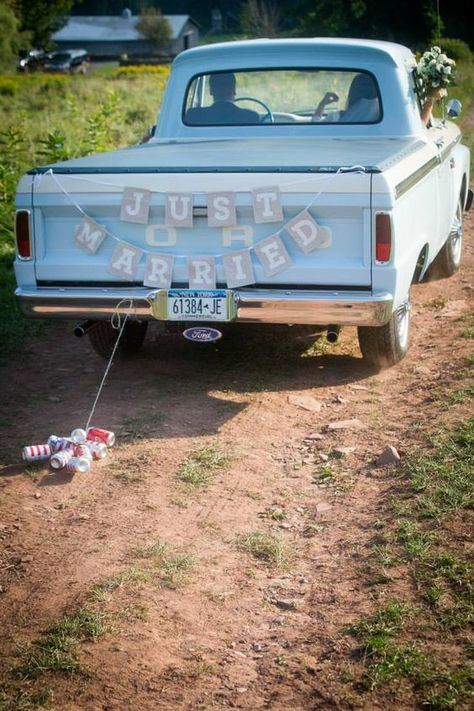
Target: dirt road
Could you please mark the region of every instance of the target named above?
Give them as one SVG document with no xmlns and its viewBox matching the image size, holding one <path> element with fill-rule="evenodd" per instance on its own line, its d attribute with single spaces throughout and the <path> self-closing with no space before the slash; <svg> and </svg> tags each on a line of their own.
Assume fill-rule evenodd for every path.
<svg viewBox="0 0 474 711">
<path fill-rule="evenodd" d="M 396 447 L 404 461 L 425 439 L 426 433 L 454 424 L 469 408 L 468 402 L 447 410 L 438 394 L 458 378 L 473 341 L 462 337 L 462 316 L 472 311 L 474 288 L 474 218 L 467 217 L 463 268 L 454 278 L 415 286 L 412 343 L 408 357 L 396 367 L 374 375 L 362 364 L 354 330 L 345 329 L 337 346 L 301 354 L 302 344 L 290 337 L 261 339 L 248 332 L 210 347 L 151 335 L 137 358 L 115 362 L 97 409 L 94 423 L 117 432 L 118 445 L 107 460 L 95 463 L 91 474 L 69 475 L 19 463 L 20 446 L 44 441 L 51 433 L 66 434 L 86 421 L 105 363 L 63 325 L 32 342 L 29 355 L 2 369 L 2 470 L 0 474 L 0 575 L 1 673 L 7 694 L 24 694 L 24 705 L 47 688 L 54 690 L 53 708 L 63 711 L 215 709 L 226 708 L 288 710 L 368 708 L 413 709 L 414 698 L 361 690 L 349 680 L 355 642 L 343 627 L 374 609 L 377 599 L 409 591 L 410 582 L 400 574 L 383 585 L 373 585 L 364 573 L 374 545 L 374 525 L 385 516 L 397 473 L 393 468 L 374 468 L 373 462 L 387 444 Z M 71 648 L 83 671 L 70 674 L 38 669 L 20 682 L 10 669 L 18 663 L 18 646 L 43 638 L 60 619 L 87 608 L 103 614 L 108 630 Z M 200 487 L 181 481 L 199 468 L 195 460 L 198 449 L 208 481 Z M 328 423 L 357 420 L 347 427 L 329 431 Z M 273 541 L 275 549 L 254 549 L 262 541 Z"/>
</svg>

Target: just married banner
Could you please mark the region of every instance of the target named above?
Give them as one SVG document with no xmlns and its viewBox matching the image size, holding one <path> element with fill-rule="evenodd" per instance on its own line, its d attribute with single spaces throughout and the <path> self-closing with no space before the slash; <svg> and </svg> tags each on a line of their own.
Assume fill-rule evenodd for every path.
<svg viewBox="0 0 474 711">
<path fill-rule="evenodd" d="M 165 289 L 172 287 L 175 260 L 185 258 L 187 267 L 189 289 L 216 288 L 217 265 L 222 266 L 228 288 L 236 288 L 256 284 L 253 256 L 257 259 L 265 275 L 271 277 L 288 269 L 293 263 L 282 235 L 288 236 L 301 252 L 305 254 L 328 248 L 332 241 L 331 229 L 320 224 L 310 211 L 310 207 L 322 191 L 315 195 L 309 205 L 295 216 L 285 222 L 283 202 L 280 187 L 275 185 L 250 189 L 254 223 L 259 224 L 273 224 L 280 223 L 278 229 L 248 247 L 219 254 L 202 256 L 192 255 L 175 255 L 142 249 L 122 239 L 88 215 L 62 185 L 57 175 L 50 171 L 50 175 L 81 213 L 82 219 L 74 228 L 74 239 L 78 247 L 93 256 L 100 248 L 105 239 L 112 237 L 116 243 L 108 265 L 108 272 L 119 278 L 130 281 L 135 279 L 141 260 L 145 260 L 143 285 L 147 287 Z M 197 219 L 194 213 L 194 193 L 164 192 L 164 223 L 166 228 L 181 229 L 192 229 L 195 219 L 204 220 L 202 209 Z M 205 192 L 207 207 L 206 216 L 208 228 L 230 228 L 238 226 L 238 211 L 235 191 Z M 123 187 L 119 218 L 122 222 L 148 225 L 153 191 L 141 188 Z"/>
</svg>

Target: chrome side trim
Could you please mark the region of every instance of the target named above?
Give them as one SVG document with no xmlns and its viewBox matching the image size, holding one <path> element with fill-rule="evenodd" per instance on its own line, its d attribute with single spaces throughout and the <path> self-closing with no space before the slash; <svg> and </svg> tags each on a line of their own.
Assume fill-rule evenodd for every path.
<svg viewBox="0 0 474 711">
<path fill-rule="evenodd" d="M 414 172 L 395 186 L 395 199 L 399 199 L 404 194 L 413 187 L 420 181 L 430 172 L 439 165 L 439 157 L 433 157 Z"/>
<path fill-rule="evenodd" d="M 410 175 L 395 186 L 395 199 L 399 198 L 427 175 L 432 170 L 444 161 L 450 154 L 452 150 L 461 140 L 461 136 L 459 135 L 436 156 L 432 158 Z"/>
<path fill-rule="evenodd" d="M 393 296 L 388 293 L 329 291 L 291 291 L 263 289 L 247 290 L 234 290 L 236 305 L 236 321 L 261 323 L 341 325 L 375 326 L 385 324 L 390 319 L 393 309 Z M 16 289 L 16 295 L 23 313 L 29 317 L 70 319 L 77 318 L 101 320 L 108 319 L 117 311 L 137 319 L 154 320 L 148 298 L 154 291 L 141 287 L 127 289 L 30 287 Z M 132 309 L 126 302 L 133 299 Z"/>
</svg>

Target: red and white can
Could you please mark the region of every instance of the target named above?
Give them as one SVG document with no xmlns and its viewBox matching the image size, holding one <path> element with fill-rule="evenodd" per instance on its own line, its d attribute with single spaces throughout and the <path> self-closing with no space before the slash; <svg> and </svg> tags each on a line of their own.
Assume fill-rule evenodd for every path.
<svg viewBox="0 0 474 711">
<path fill-rule="evenodd" d="M 37 445 L 25 446 L 22 450 L 22 456 L 23 460 L 28 462 L 41 461 L 48 460 L 51 456 L 53 452 L 51 446 L 48 444 L 41 444 Z"/>
<path fill-rule="evenodd" d="M 73 453 L 75 457 L 85 457 L 91 460 L 93 459 L 92 454 L 89 448 L 86 443 L 82 444 L 77 444 L 74 446 Z"/>
<path fill-rule="evenodd" d="M 97 428 L 90 427 L 87 431 L 87 439 L 92 440 L 98 442 L 102 442 L 108 446 L 106 447 L 113 447 L 115 443 L 115 435 L 113 432 Z"/>
<path fill-rule="evenodd" d="M 66 470 L 70 472 L 79 473 L 86 473 L 90 471 L 91 467 L 91 460 L 85 457 L 73 457 L 69 459 L 66 465 Z"/>
<path fill-rule="evenodd" d="M 66 449 L 55 452 L 52 456 L 50 460 L 50 464 L 53 469 L 61 469 L 65 467 L 73 456 L 73 451 L 70 449 Z"/>
<path fill-rule="evenodd" d="M 48 444 L 51 446 L 53 453 L 64 450 L 72 449 L 74 445 L 73 441 L 69 438 L 65 437 L 59 437 L 55 435 L 51 435 L 48 439 Z"/>
<path fill-rule="evenodd" d="M 92 458 L 96 460 L 105 458 L 107 455 L 107 446 L 102 442 L 98 442 L 90 440 L 86 440 L 85 444 L 92 456 Z"/>
</svg>

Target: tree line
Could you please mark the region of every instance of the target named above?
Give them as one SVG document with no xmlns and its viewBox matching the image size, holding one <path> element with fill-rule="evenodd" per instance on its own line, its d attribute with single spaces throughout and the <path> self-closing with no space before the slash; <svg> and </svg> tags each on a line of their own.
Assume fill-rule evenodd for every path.
<svg viewBox="0 0 474 711">
<path fill-rule="evenodd" d="M 438 40 L 440 36 L 461 39 L 472 45 L 473 40 L 470 21 L 471 0 L 386 0 L 382 3 L 378 0 L 2 0 L 0 7 L 0 66 L 6 67 L 16 60 L 19 50 L 32 47 L 47 48 L 50 44 L 51 35 L 63 25 L 69 15 L 120 15 L 127 6 L 134 15 L 153 15 L 153 9 L 164 14 L 188 14 L 199 23 L 201 33 L 244 34 L 251 37 L 292 36 L 337 36 L 375 38 L 399 42 L 415 49 L 422 48 Z"/>
<path fill-rule="evenodd" d="M 291 34 L 305 36 L 345 36 L 375 38 L 396 41 L 413 46 L 425 46 L 441 34 L 446 37 L 463 39 L 472 45 L 474 39 L 469 19 L 472 8 L 472 0 L 369 0 L 76 0 L 73 4 L 74 13 L 86 15 L 120 14 L 126 6 L 137 16 L 146 7 L 160 8 L 164 14 L 188 14 L 200 24 L 203 34 L 212 28 L 211 16 L 214 10 L 220 10 L 224 32 L 246 32 L 253 27 L 257 29 L 261 27 L 275 30 L 276 34 Z M 441 19 L 438 24 L 438 5 Z"/>
</svg>

